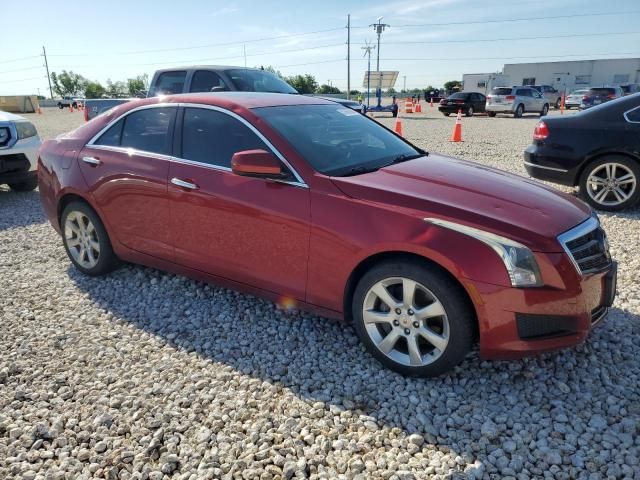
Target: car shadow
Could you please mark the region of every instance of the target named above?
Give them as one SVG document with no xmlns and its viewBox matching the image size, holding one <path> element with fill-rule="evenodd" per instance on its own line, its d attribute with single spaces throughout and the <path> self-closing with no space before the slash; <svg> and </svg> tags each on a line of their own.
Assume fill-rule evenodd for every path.
<svg viewBox="0 0 640 480">
<path fill-rule="evenodd" d="M 352 327 L 303 312 L 283 310 L 271 302 L 145 267 L 127 265 L 104 278 L 86 277 L 70 266 L 67 272 L 74 284 L 94 301 L 97 307 L 113 314 L 115 320 L 127 322 L 154 335 L 173 348 L 197 354 L 260 380 L 285 387 L 302 399 L 316 401 L 371 417 L 384 428 L 400 428 L 405 434 L 422 434 L 428 444 L 442 451 L 454 452 L 467 462 L 476 464 L 465 473 L 498 472 L 486 453 L 515 443 L 517 450 L 508 454 L 517 461 L 537 463 L 528 446 L 537 436 L 522 426 L 550 416 L 565 415 L 572 424 L 577 411 L 585 425 L 593 415 L 610 416 L 608 397 L 614 395 L 620 408 L 640 419 L 640 392 L 615 388 L 615 380 L 638 370 L 638 362 L 631 347 L 621 339 L 640 333 L 640 316 L 616 308 L 584 345 L 559 352 L 510 362 L 482 361 L 475 349 L 460 366 L 449 373 L 433 379 L 407 378 L 383 368 L 362 347 Z M 574 408 L 576 394 L 589 396 L 582 409 Z M 122 296 L 124 287 L 137 290 L 135 295 Z M 602 350 L 613 339 L 618 339 L 619 343 Z M 550 446 L 556 445 L 556 439 L 549 439 Z"/>
<path fill-rule="evenodd" d="M 39 194 L 37 191 L 25 192 L 16 192 L 12 191 L 6 187 L 0 186 L 0 231 L 35 224 L 45 223 L 47 219 L 40 202 Z"/>
</svg>

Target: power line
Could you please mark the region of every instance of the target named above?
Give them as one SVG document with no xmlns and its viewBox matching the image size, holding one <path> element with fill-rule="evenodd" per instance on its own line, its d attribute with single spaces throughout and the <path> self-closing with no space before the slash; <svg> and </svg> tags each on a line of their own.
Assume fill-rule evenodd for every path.
<svg viewBox="0 0 640 480">
<path fill-rule="evenodd" d="M 277 65 L 273 68 L 284 68 L 298 66 L 314 65 L 319 64 L 330 63 L 342 61 L 345 61 L 345 58 L 337 58 L 339 59 L 334 59 L 321 61 L 305 63 L 296 64 L 284 65 Z"/>
<path fill-rule="evenodd" d="M 591 37 L 615 35 L 619 35 L 640 34 L 640 32 L 611 32 L 609 33 L 599 33 L 577 34 L 555 35 L 524 37 L 510 37 L 486 39 L 451 40 L 437 41 L 388 41 L 387 44 L 437 44 L 460 43 L 485 42 L 508 41 L 530 40 L 551 39 L 581 37 Z"/>
<path fill-rule="evenodd" d="M 420 27 L 441 26 L 464 25 L 478 24 L 495 23 L 502 23 L 526 21 L 549 20 L 580 17 L 605 16 L 626 15 L 631 14 L 640 13 L 640 10 L 636 10 L 632 11 L 623 11 L 592 13 L 548 16 L 542 17 L 527 17 L 503 19 L 491 19 L 471 21 L 436 23 L 412 24 L 396 25 L 397 28 L 404 27 Z M 360 26 L 358 27 L 351 27 L 354 28 L 370 28 L 367 26 Z"/>
<path fill-rule="evenodd" d="M 36 67 L 32 67 L 17 69 L 1 71 L 0 74 L 0 75 L 3 74 L 17 72 L 32 70 L 43 68 L 40 66 Z"/>
<path fill-rule="evenodd" d="M 546 55 L 534 56 L 528 55 L 509 57 L 445 57 L 435 58 L 437 57 L 429 58 L 385 58 L 384 61 L 455 61 L 466 60 L 464 61 L 473 60 L 511 60 L 525 58 L 565 58 L 572 57 L 595 56 L 627 55 L 640 55 L 638 52 L 614 52 L 594 53 L 556 55 Z M 357 59 L 361 61 L 363 59 Z"/>
<path fill-rule="evenodd" d="M 8 83 L 12 83 L 26 81 L 34 80 L 38 80 L 46 78 L 47 77 L 41 76 L 37 77 L 35 77 L 19 79 L 15 80 L 4 81 L 4 80 L 0 82 L 0 84 Z"/>
<path fill-rule="evenodd" d="M 5 60 L 0 61 L 0 63 L 10 63 L 24 60 L 28 59 L 37 58 L 41 56 L 42 55 L 32 55 L 34 56 L 29 56 Z"/>
<path fill-rule="evenodd" d="M 116 52 L 107 52 L 100 55 L 123 55 L 149 53 L 155 53 L 173 51 L 180 51 L 196 49 L 217 47 L 242 44 L 243 43 L 249 43 L 280 39 L 290 38 L 328 32 L 341 31 L 345 29 L 345 27 L 333 28 L 306 32 L 253 39 L 245 40 L 238 40 L 230 42 L 183 47 L 179 47 L 162 49 L 145 50 Z M 95 56 L 96 52 L 89 54 L 49 54 L 50 57 L 86 56 Z"/>
</svg>

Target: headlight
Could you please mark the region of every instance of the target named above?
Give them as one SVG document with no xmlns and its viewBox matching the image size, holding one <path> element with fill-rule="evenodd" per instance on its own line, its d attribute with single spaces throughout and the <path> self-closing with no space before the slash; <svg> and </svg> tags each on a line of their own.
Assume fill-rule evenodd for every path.
<svg viewBox="0 0 640 480">
<path fill-rule="evenodd" d="M 447 228 L 468 235 L 481 241 L 492 248 L 498 255 L 502 261 L 508 273 L 512 286 L 517 287 L 533 287 L 542 285 L 542 281 L 538 265 L 531 250 L 525 246 L 510 239 L 495 234 L 471 227 L 444 220 L 432 218 L 424 218 L 427 222 Z"/>
<path fill-rule="evenodd" d="M 5 147 L 8 143 L 11 137 L 9 128 L 5 127 L 0 127 L 0 147 Z"/>
<path fill-rule="evenodd" d="M 17 132 L 19 140 L 35 136 L 38 134 L 35 127 L 32 123 L 24 121 L 26 122 L 16 122 L 15 125 Z"/>
</svg>

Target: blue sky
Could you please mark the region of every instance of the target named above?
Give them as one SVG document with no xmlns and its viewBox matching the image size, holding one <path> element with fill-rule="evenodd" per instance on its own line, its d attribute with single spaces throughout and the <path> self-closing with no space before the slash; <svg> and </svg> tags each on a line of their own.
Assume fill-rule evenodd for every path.
<svg viewBox="0 0 640 480">
<path fill-rule="evenodd" d="M 447 80 L 460 79 L 462 74 L 496 71 L 505 63 L 603 58 L 640 57 L 640 2 L 636 0 L 613 0 L 606 2 L 591 0 L 399 0 L 296 2 L 278 0 L 258 2 L 229 0 L 223 3 L 200 0 L 178 2 L 161 0 L 115 1 L 110 2 L 23 0 L 4 2 L 0 44 L 4 46 L 0 62 L 0 95 L 38 93 L 47 94 L 47 83 L 41 55 L 42 45 L 46 46 L 51 71 L 72 70 L 94 81 L 121 80 L 143 73 L 152 74 L 156 69 L 189 64 L 217 64 L 244 65 L 243 47 L 247 55 L 247 66 L 272 65 L 286 75 L 310 72 L 321 82 L 347 88 L 346 47 L 346 19 L 349 12 L 352 20 L 351 88 L 361 88 L 366 65 L 361 48 L 367 40 L 375 43 L 375 33 L 368 26 L 380 16 L 391 26 L 382 36 L 381 70 L 399 70 L 398 89 L 403 87 L 403 75 L 408 87 L 440 86 Z M 548 19 L 504 22 L 499 20 L 554 16 Z M 636 12 L 611 15 L 578 16 L 605 13 Z M 432 25 L 460 21 L 458 25 Z"/>
</svg>

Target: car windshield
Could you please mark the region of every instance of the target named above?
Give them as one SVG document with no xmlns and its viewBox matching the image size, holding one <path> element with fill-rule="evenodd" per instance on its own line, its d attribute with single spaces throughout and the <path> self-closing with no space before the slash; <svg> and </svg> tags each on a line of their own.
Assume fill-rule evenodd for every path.
<svg viewBox="0 0 640 480">
<path fill-rule="evenodd" d="M 460 99 L 465 100 L 467 99 L 469 95 L 468 93 L 458 92 L 459 93 L 455 93 L 449 96 L 448 99 Z"/>
<path fill-rule="evenodd" d="M 267 71 L 250 69 L 234 69 L 224 71 L 231 78 L 238 91 L 257 92 L 290 93 L 299 93 L 293 87 L 286 82 L 275 75 Z"/>
<path fill-rule="evenodd" d="M 494 95 L 511 95 L 512 89 L 513 88 L 505 87 L 497 87 L 492 89 L 491 94 Z"/>
<path fill-rule="evenodd" d="M 602 95 L 613 94 L 615 93 L 615 89 L 611 88 L 592 88 L 589 90 L 589 94 L 594 95 Z"/>
<path fill-rule="evenodd" d="M 326 175 L 335 176 L 354 175 L 376 170 L 390 164 L 422 156 L 426 153 L 416 149 L 388 130 L 372 120 L 351 109 L 338 105 L 297 105 L 254 108 L 253 111 L 281 134 L 314 169 Z"/>
</svg>

